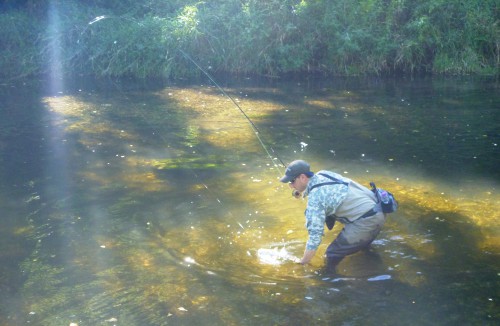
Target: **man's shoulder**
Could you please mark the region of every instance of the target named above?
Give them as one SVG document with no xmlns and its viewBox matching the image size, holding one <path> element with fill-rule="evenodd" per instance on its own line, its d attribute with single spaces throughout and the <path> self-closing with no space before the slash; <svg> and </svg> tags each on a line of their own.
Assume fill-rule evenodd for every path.
<svg viewBox="0 0 500 326">
<path fill-rule="evenodd" d="M 349 180 L 334 172 L 325 170 L 321 170 L 315 174 L 308 186 L 307 192 L 309 199 L 308 205 L 317 205 L 318 203 L 322 203 L 326 205 L 331 205 L 328 203 L 337 202 L 341 202 L 348 192 L 349 186 Z"/>
<path fill-rule="evenodd" d="M 333 188 L 339 190 L 337 185 L 341 185 L 345 187 L 349 184 L 350 180 L 341 176 L 341 175 L 334 172 L 325 170 L 321 170 L 316 173 L 311 179 L 308 187 L 309 191 L 316 190 L 315 192 L 329 192 Z"/>
<path fill-rule="evenodd" d="M 335 172 L 327 170 L 321 170 L 317 172 L 316 175 L 321 176 L 319 177 L 324 178 L 328 179 L 329 178 L 328 177 L 343 180 L 346 179 L 346 178 L 339 174 Z M 325 176 L 329 176 L 327 177 Z"/>
<path fill-rule="evenodd" d="M 335 172 L 327 170 L 321 170 L 316 173 L 317 174 L 336 174 Z"/>
</svg>

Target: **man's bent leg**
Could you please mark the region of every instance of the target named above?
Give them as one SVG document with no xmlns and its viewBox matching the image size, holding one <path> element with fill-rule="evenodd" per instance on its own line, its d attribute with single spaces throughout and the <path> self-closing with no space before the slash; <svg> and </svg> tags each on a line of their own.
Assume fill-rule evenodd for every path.
<svg viewBox="0 0 500 326">
<path fill-rule="evenodd" d="M 376 214 L 373 218 L 369 218 L 357 221 L 351 224 L 346 224 L 344 228 L 333 242 L 329 246 L 326 251 L 327 263 L 328 270 L 334 270 L 335 268 L 345 256 L 353 254 L 369 246 L 379 233 L 384 223 L 384 219 L 383 215 Z"/>
<path fill-rule="evenodd" d="M 342 231 L 332 243 L 328 247 L 326 251 L 326 255 L 328 262 L 329 270 L 331 267 L 335 268 L 345 256 L 355 253 L 364 247 L 358 243 L 352 244 L 351 245 L 344 235 L 344 231 Z"/>
</svg>

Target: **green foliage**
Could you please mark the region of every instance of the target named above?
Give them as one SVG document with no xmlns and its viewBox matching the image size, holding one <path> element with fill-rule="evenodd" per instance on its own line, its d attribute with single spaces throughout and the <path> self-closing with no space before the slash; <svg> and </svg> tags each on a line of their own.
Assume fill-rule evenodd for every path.
<svg viewBox="0 0 500 326">
<path fill-rule="evenodd" d="M 11 11 L 10 13 L 0 13 L 0 44 L 2 44 L 0 59 L 0 76 L 17 76 L 35 74 L 39 72 L 41 63 L 37 57 L 37 48 L 35 44 L 37 40 L 36 34 L 31 32 L 34 30 L 34 24 L 25 13 L 17 11 Z"/>
<path fill-rule="evenodd" d="M 58 64 L 64 72 L 108 76 L 160 77 L 173 78 L 190 77 L 200 73 L 180 53 L 178 49 L 185 51 L 204 67 L 216 72 L 275 75 L 287 73 L 317 72 L 346 75 L 361 74 L 430 73 L 458 74 L 481 73 L 498 74 L 500 67 L 500 30 L 498 1 L 492 0 L 453 1 L 443 0 L 340 0 L 336 1 L 314 0 L 222 0 L 217 2 L 148 0 L 139 2 L 130 0 L 58 1 L 26 1 L 15 6 L 8 6 L 6 12 L 0 15 L 0 41 L 2 45 L 0 60 L 1 75 L 5 78 L 38 74 L 52 71 Z"/>
<path fill-rule="evenodd" d="M 83 72 L 87 69 L 96 75 L 123 76 L 128 75 L 142 77 L 164 75 L 168 75 L 171 68 L 172 59 L 169 55 L 168 49 L 169 39 L 164 37 L 162 32 L 169 23 L 167 20 L 155 17 L 146 17 L 139 22 L 131 18 L 123 17 L 119 19 L 113 18 L 104 19 L 93 25 L 86 31 L 83 48 L 88 51 L 83 57 L 89 61 L 81 60 L 82 65 L 79 69 Z"/>
</svg>

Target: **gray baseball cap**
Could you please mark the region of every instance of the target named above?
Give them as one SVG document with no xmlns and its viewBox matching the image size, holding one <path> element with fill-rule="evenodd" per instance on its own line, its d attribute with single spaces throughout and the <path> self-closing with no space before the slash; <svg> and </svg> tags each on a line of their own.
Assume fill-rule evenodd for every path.
<svg viewBox="0 0 500 326">
<path fill-rule="evenodd" d="M 286 169 L 285 174 L 280 180 L 281 182 L 286 183 L 287 183 L 298 177 L 299 175 L 304 174 L 308 175 L 309 176 L 311 175 L 310 166 L 308 163 L 302 160 L 295 160 L 288 165 Z"/>
</svg>

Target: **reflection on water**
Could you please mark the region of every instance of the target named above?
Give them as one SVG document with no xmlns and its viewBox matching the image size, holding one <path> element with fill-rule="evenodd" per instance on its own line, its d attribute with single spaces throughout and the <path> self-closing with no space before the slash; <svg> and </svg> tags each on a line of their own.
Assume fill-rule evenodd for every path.
<svg viewBox="0 0 500 326">
<path fill-rule="evenodd" d="M 68 325 L 72 324 L 161 325 L 241 325 L 362 324 L 441 323 L 494 324 L 498 321 L 499 255 L 498 134 L 500 98 L 497 85 L 489 81 L 460 80 L 374 81 L 346 80 L 254 85 L 248 82 L 226 88 L 260 129 L 262 138 L 285 161 L 306 158 L 314 169 L 332 169 L 366 184 L 373 181 L 396 194 L 401 210 L 391 216 L 371 250 L 347 258 L 340 264 L 340 275 L 325 274 L 321 254 L 308 267 L 294 263 L 303 253 L 306 234 L 303 216 L 305 201 L 292 199 L 288 186 L 278 183 L 282 168 L 269 159 L 245 117 L 216 88 L 204 85 L 147 89 L 97 89 L 83 85 L 53 97 L 24 86 L 3 85 L 0 129 L 1 173 L 0 203 L 3 214 L 0 231 L 0 324 Z M 342 226 L 326 233 L 318 253 L 323 253 Z"/>
</svg>

